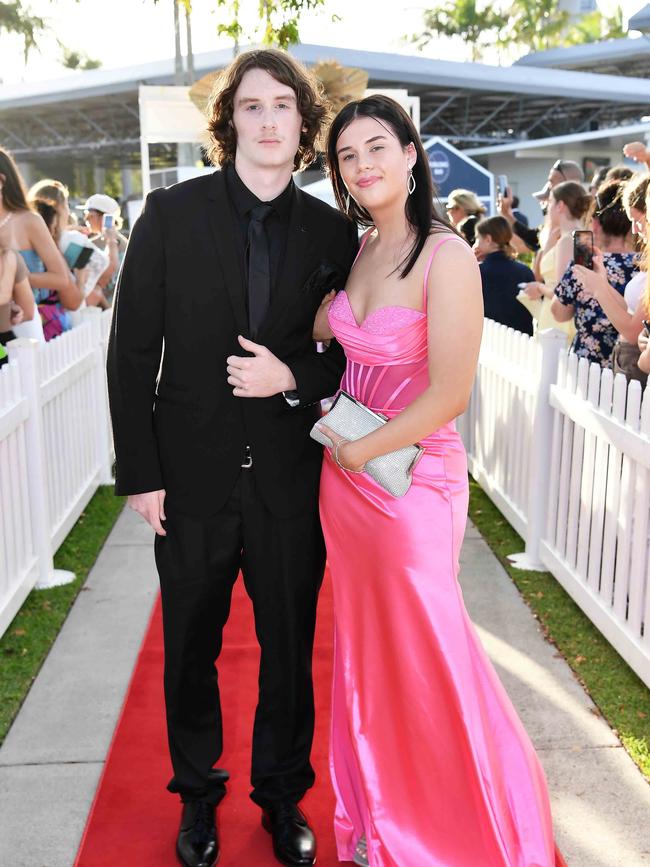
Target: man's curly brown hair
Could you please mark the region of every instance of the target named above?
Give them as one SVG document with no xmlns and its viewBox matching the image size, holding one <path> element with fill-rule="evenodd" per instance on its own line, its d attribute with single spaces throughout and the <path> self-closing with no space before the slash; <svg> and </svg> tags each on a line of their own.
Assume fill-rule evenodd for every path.
<svg viewBox="0 0 650 867">
<path fill-rule="evenodd" d="M 237 142 L 236 133 L 232 120 L 235 94 L 246 72 L 253 69 L 262 69 L 279 82 L 291 88 L 296 95 L 297 108 L 302 118 L 302 128 L 299 145 L 294 161 L 294 170 L 300 170 L 311 164 L 316 159 L 316 142 L 328 113 L 326 102 L 322 94 L 322 88 L 311 73 L 286 52 L 275 49 L 261 49 L 242 53 L 223 71 L 216 81 L 208 105 L 208 130 L 211 140 L 207 153 L 211 162 L 222 166 L 229 161 L 234 162 Z"/>
</svg>

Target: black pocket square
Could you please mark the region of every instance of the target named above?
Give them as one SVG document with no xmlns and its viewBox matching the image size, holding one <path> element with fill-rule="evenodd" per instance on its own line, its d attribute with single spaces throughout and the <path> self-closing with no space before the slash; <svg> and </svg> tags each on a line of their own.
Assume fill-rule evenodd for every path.
<svg viewBox="0 0 650 867">
<path fill-rule="evenodd" d="M 339 266 L 330 262 L 322 262 L 309 276 L 302 287 L 301 294 L 319 291 L 323 296 L 332 289 L 337 289 L 342 288 L 343 280 L 343 273 Z"/>
</svg>

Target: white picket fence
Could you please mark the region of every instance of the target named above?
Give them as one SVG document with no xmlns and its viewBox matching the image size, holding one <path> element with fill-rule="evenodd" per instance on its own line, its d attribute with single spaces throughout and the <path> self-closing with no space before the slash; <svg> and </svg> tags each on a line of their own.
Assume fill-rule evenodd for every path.
<svg viewBox="0 0 650 867">
<path fill-rule="evenodd" d="M 0 370 L 0 636 L 4 632 L 33 587 L 53 586 L 70 578 L 53 568 L 53 556 L 100 484 L 111 483 L 112 447 L 106 388 L 105 361 L 111 313 L 89 308 L 81 312 L 78 326 L 47 344 L 42 344 L 23 338 L 8 344 L 10 363 Z"/>
<path fill-rule="evenodd" d="M 467 412 L 457 422 L 467 450 L 470 471 L 526 542 L 525 552 L 512 558 L 519 567 L 550 571 L 646 684 L 650 685 L 650 591 L 649 587 L 650 485 L 650 388 L 642 399 L 640 386 L 566 353 L 565 335 L 551 330 L 533 339 L 486 320 L 477 376 Z M 61 580 L 53 568 L 53 556 L 100 483 L 111 483 L 112 445 L 106 392 L 105 359 L 111 313 L 92 308 L 82 312 L 79 326 L 46 345 L 20 339 L 9 345 L 11 363 L 0 370 L 0 635 L 4 632 L 33 586 L 51 586 Z"/>
<path fill-rule="evenodd" d="M 531 338 L 486 320 L 477 376 L 467 412 L 457 422 L 467 450 L 470 471 L 526 542 L 526 551 L 511 558 L 519 568 L 548 569 L 644 682 L 650 685 L 650 387 L 643 396 L 639 382 L 628 383 L 622 374 L 614 378 L 612 372 L 566 352 L 565 336 L 552 330 Z"/>
</svg>

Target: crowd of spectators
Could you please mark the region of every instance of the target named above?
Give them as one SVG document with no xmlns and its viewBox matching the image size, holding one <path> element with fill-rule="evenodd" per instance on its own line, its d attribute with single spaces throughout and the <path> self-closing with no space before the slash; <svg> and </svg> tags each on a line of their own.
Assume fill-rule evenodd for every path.
<svg viewBox="0 0 650 867">
<path fill-rule="evenodd" d="M 68 188 L 56 179 L 42 179 L 28 190 L 10 153 L 0 148 L 0 365 L 7 361 L 6 344 L 15 337 L 26 336 L 41 341 L 51 340 L 72 327 L 73 313 L 85 305 L 109 308 L 119 268 L 126 248 L 126 238 L 120 232 L 119 203 L 104 193 L 93 194 L 79 209 L 84 214 L 81 222 L 70 208 Z"/>
<path fill-rule="evenodd" d="M 451 222 L 473 247 L 480 262 L 486 316 L 529 335 L 551 327 L 565 332 L 572 352 L 645 384 L 650 364 L 646 325 L 650 317 L 647 265 L 647 210 L 650 187 L 650 152 L 642 142 L 630 142 L 623 149 L 624 155 L 646 169 L 635 173 L 627 164 L 600 168 L 587 185 L 579 163 L 559 158 L 550 168 L 544 186 L 533 194 L 545 214 L 541 226 L 530 226 L 509 188 L 498 198 L 498 216 L 485 218 L 486 209 L 473 191 L 457 188 L 447 196 L 446 211 Z M 76 208 L 83 214 L 80 222 L 70 209 L 68 188 L 56 179 L 41 180 L 27 191 L 12 156 L 0 148 L 0 365 L 6 361 L 5 344 L 18 335 L 49 341 L 72 326 L 72 312 L 87 304 L 109 308 L 128 239 L 119 230 L 119 204 L 113 197 L 97 192 Z M 594 234 L 593 268 L 574 263 L 574 232 L 586 229 Z"/>
<path fill-rule="evenodd" d="M 531 325 L 513 316 L 513 296 L 532 316 L 532 329 L 534 333 L 550 328 L 564 330 L 573 353 L 645 384 L 650 363 L 645 322 L 650 320 L 650 295 L 647 270 L 648 227 L 647 214 L 650 185 L 650 152 L 640 141 L 625 145 L 624 155 L 643 166 L 638 172 L 626 164 L 599 169 L 587 188 L 581 167 L 573 161 L 559 159 L 551 166 L 544 188 L 533 194 L 545 213 L 542 225 L 537 228 L 525 225 L 515 211 L 513 198 L 509 189 L 498 199 L 498 209 L 513 233 L 506 246 L 500 241 L 506 236 L 499 230 L 499 250 L 489 245 L 495 243 L 493 223 L 486 231 L 486 220 L 478 223 L 474 249 L 481 263 L 486 316 L 530 334 Z M 593 236 L 593 263 L 590 268 L 574 261 L 574 232 L 586 230 Z M 514 282 L 515 255 L 532 260 L 533 277 Z M 497 281 L 493 275 L 495 256 L 511 260 L 510 276 L 502 262 L 503 273 Z"/>
</svg>

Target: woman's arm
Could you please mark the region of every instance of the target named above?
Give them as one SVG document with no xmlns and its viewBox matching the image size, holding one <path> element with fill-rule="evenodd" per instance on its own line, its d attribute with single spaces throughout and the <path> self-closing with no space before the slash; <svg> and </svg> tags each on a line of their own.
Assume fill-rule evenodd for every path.
<svg viewBox="0 0 650 867">
<path fill-rule="evenodd" d="M 32 213 L 28 214 L 27 235 L 31 246 L 38 255 L 45 267 L 45 272 L 29 274 L 29 281 L 32 288 L 42 288 L 54 290 L 58 292 L 67 290 L 70 280 L 69 271 L 62 255 L 58 249 L 43 220 L 39 214 Z"/>
<path fill-rule="evenodd" d="M 636 344 L 639 333 L 643 329 L 644 308 L 643 302 L 639 304 L 634 314 L 629 314 L 624 296 L 609 283 L 601 254 L 595 254 L 594 259 L 594 270 L 588 269 L 580 265 L 574 265 L 575 272 L 586 293 L 595 298 L 614 327 L 628 343 Z"/>
<path fill-rule="evenodd" d="M 119 265 L 119 246 L 117 238 L 117 231 L 114 229 L 104 229 L 104 236 L 106 240 L 105 252 L 108 257 L 109 264 L 99 277 L 96 284 L 101 289 L 106 288 L 114 274 L 117 272 Z"/>
<path fill-rule="evenodd" d="M 30 321 L 34 318 L 36 307 L 32 290 L 28 278 L 26 277 L 15 283 L 13 293 L 13 299 L 23 311 L 23 321 Z"/>
<path fill-rule="evenodd" d="M 564 236 L 559 239 L 557 243 L 555 265 L 555 284 L 559 283 L 563 276 L 569 264 L 573 258 L 573 240 L 571 236 Z"/>
<path fill-rule="evenodd" d="M 551 313 L 558 322 L 567 322 L 574 318 L 575 306 L 570 304 L 566 305 L 564 304 L 556 297 L 554 297 L 551 306 Z"/>
<path fill-rule="evenodd" d="M 11 250 L 0 250 L 0 306 L 4 306 L 10 302 L 12 298 L 17 266 L 16 261 L 16 254 Z"/>
<path fill-rule="evenodd" d="M 483 324 L 483 306 L 480 271 L 470 248 L 455 242 L 446 242 L 437 252 L 429 277 L 428 294 L 428 360 L 430 384 L 427 389 L 399 414 L 373 433 L 353 442 L 346 443 L 339 448 L 339 460 L 346 468 L 359 469 L 370 459 L 416 443 L 456 417 L 466 409 L 475 375 Z M 463 351 L 459 353 L 458 348 L 461 335 Z"/>
</svg>

